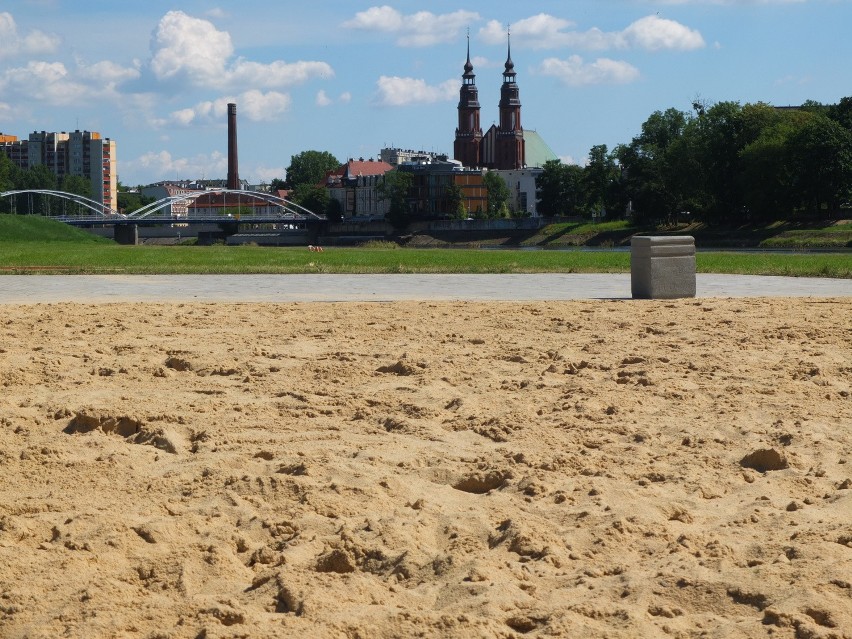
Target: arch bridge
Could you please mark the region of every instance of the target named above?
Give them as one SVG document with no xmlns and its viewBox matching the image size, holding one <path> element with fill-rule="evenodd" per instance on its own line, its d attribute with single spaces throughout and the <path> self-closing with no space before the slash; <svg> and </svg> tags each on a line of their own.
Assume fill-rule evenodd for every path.
<svg viewBox="0 0 852 639">
<path fill-rule="evenodd" d="M 128 214 L 124 214 L 87 197 L 62 191 L 46 189 L 28 189 L 0 192 L 0 199 L 9 198 L 14 211 L 20 208 L 18 198 L 25 198 L 25 213 L 40 215 L 78 226 L 101 224 L 145 224 L 152 225 L 177 222 L 190 223 L 216 223 L 231 222 L 266 223 L 286 221 L 301 222 L 319 222 L 327 219 L 291 201 L 264 192 L 226 189 L 213 189 L 166 197 L 144 206 Z M 207 197 L 210 201 L 207 206 L 193 206 L 197 199 Z M 47 198 L 34 207 L 33 196 Z M 52 200 L 57 206 L 51 206 Z"/>
</svg>

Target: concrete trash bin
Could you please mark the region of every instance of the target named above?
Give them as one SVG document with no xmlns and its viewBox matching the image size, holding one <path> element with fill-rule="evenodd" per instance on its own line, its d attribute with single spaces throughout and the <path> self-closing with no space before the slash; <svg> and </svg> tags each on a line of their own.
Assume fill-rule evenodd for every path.
<svg viewBox="0 0 852 639">
<path fill-rule="evenodd" d="M 634 236 L 631 241 L 631 285 L 633 298 L 658 299 L 668 299 L 688 297 L 696 297 L 696 274 L 695 245 L 693 236 Z"/>
</svg>

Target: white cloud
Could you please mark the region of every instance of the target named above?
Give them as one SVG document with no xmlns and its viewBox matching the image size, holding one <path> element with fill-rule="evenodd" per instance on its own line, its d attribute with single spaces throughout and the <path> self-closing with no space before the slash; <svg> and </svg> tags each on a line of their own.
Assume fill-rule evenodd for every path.
<svg viewBox="0 0 852 639">
<path fill-rule="evenodd" d="M 17 25 L 12 15 L 7 12 L 0 12 L 0 59 L 17 56 L 40 55 L 55 52 L 60 42 L 58 37 L 34 30 L 22 36 L 18 32 Z"/>
<path fill-rule="evenodd" d="M 331 105 L 333 101 L 329 98 L 324 90 L 320 90 L 316 96 L 315 102 L 317 106 L 323 107 Z"/>
<path fill-rule="evenodd" d="M 317 94 L 315 100 L 315 104 L 320 107 L 324 107 L 332 105 L 335 101 L 335 99 L 329 97 L 324 90 L 320 90 Z M 350 92 L 343 92 L 336 100 L 340 104 L 348 104 L 352 97 Z"/>
<path fill-rule="evenodd" d="M 354 18 L 344 23 L 345 27 L 357 29 L 393 32 L 401 29 L 403 25 L 403 17 L 401 13 L 392 7 L 386 5 L 379 7 L 372 7 L 365 11 L 357 13 Z"/>
<path fill-rule="evenodd" d="M 326 62 L 306 61 L 300 61 L 293 63 L 288 63 L 277 61 L 267 64 L 238 60 L 229 71 L 226 71 L 227 77 L 223 79 L 223 84 L 269 88 L 280 88 L 303 83 L 313 78 L 329 78 L 334 76 L 334 71 Z"/>
<path fill-rule="evenodd" d="M 378 92 L 376 103 L 381 106 L 404 106 L 416 104 L 429 104 L 437 102 L 454 100 L 457 96 L 458 90 L 458 82 L 454 80 L 448 80 L 436 86 L 430 86 L 423 79 L 381 76 L 377 82 Z"/>
<path fill-rule="evenodd" d="M 27 104 L 38 103 L 47 106 L 71 106 L 94 102 L 114 101 L 117 97 L 116 87 L 122 83 L 139 77 L 139 69 L 127 67 L 106 60 L 89 65 L 78 59 L 72 64 L 61 61 L 50 61 L 34 59 L 21 66 L 0 68 L 0 94 L 11 103 Z M 35 30 L 21 37 L 14 19 L 9 13 L 0 13 L 0 58 L 22 55 L 38 56 L 55 52 L 60 41 L 56 38 Z"/>
<path fill-rule="evenodd" d="M 7 69 L 0 77 L 0 90 L 5 95 L 18 95 L 25 96 L 32 101 L 38 101 L 57 106 L 71 105 L 85 100 L 89 97 L 87 87 L 83 84 L 74 80 L 63 63 L 57 62 L 52 63 L 35 61 L 29 63 L 24 67 Z"/>
<path fill-rule="evenodd" d="M 632 23 L 622 31 L 606 32 L 596 28 L 581 32 L 574 29 L 575 23 L 543 13 L 521 20 L 511 26 L 512 43 L 533 49 L 576 48 L 591 50 L 637 48 L 651 50 L 667 49 L 678 50 L 689 50 L 704 47 L 705 43 L 700 33 L 675 21 L 662 18 L 656 15 L 647 16 Z M 504 25 L 492 19 L 478 34 L 488 44 L 506 43 L 506 31 Z"/>
<path fill-rule="evenodd" d="M 192 106 L 172 112 L 166 120 L 156 120 L 151 123 L 155 126 L 167 126 L 171 125 L 187 127 L 199 124 L 217 124 L 226 122 L 227 106 L 230 102 L 237 104 L 238 115 L 254 122 L 275 121 L 284 113 L 289 110 L 292 101 L 290 95 L 272 91 L 265 93 L 255 90 L 251 90 L 234 97 L 222 97 L 212 101 L 204 101 Z"/>
<path fill-rule="evenodd" d="M 64 106 L 76 104 L 119 100 L 116 88 L 120 83 L 139 77 L 139 69 L 123 67 L 110 61 L 102 61 L 89 66 L 77 61 L 77 67 L 70 69 L 62 62 L 31 61 L 24 67 L 9 68 L 0 73 L 0 89 L 4 96 L 20 96 L 28 102 L 36 101 L 52 106 Z"/>
<path fill-rule="evenodd" d="M 235 102 L 238 106 L 240 113 L 244 114 L 250 121 L 261 122 L 274 121 L 289 110 L 292 103 L 290 95 L 274 91 L 264 93 L 257 90 L 251 90 L 241 94 Z"/>
<path fill-rule="evenodd" d="M 663 49 L 684 50 L 690 50 L 705 47 L 705 42 L 700 33 L 672 20 L 662 18 L 654 14 L 637 20 L 626 29 L 621 34 L 628 46 L 654 51 Z"/>
<path fill-rule="evenodd" d="M 212 87 L 219 89 L 242 86 L 250 86 L 258 88 L 278 88 L 295 85 L 316 77 L 330 77 L 334 75 L 333 69 L 326 62 L 310 61 L 300 61 L 293 63 L 278 61 L 266 64 L 249 61 L 242 58 L 233 59 L 234 47 L 229 34 L 219 30 L 209 21 L 191 17 L 180 11 L 170 11 L 161 19 L 152 39 L 152 51 L 151 68 L 156 78 L 162 81 L 185 81 L 194 86 Z"/>
<path fill-rule="evenodd" d="M 12 119 L 12 109 L 10 105 L 2 102 L 0 102 L 0 121 L 7 121 Z"/>
<path fill-rule="evenodd" d="M 234 51 L 230 36 L 227 32 L 218 31 L 210 21 L 193 18 L 180 11 L 170 11 L 160 21 L 152 41 L 153 56 L 151 62 L 151 67 L 157 78 L 163 80 L 185 75 L 191 79 L 208 80 L 224 73 L 226 60 L 232 56 Z"/>
<path fill-rule="evenodd" d="M 626 84 L 634 81 L 640 77 L 640 71 L 627 62 L 601 58 L 587 64 L 579 55 L 574 55 L 565 60 L 550 58 L 544 60 L 535 71 L 542 75 L 555 77 L 565 84 L 571 86 L 581 86 L 599 84 Z"/>
<path fill-rule="evenodd" d="M 125 67 L 110 61 L 103 61 L 90 65 L 85 65 L 82 61 L 77 61 L 78 69 L 77 74 L 80 78 L 107 85 L 115 85 L 127 81 L 139 78 L 141 73 L 138 68 L 131 68 Z"/>
<path fill-rule="evenodd" d="M 164 150 L 157 152 L 149 152 L 135 159 L 122 161 L 122 171 L 134 174 L 145 174 L 152 181 L 163 179 L 194 179 L 203 176 L 214 176 L 225 175 L 227 171 L 227 156 L 216 150 L 209 155 L 200 154 L 190 158 L 174 158 L 169 151 Z"/>
<path fill-rule="evenodd" d="M 282 180 L 286 174 L 286 167 L 278 166 L 280 167 L 256 166 L 250 169 L 250 175 L 252 176 L 252 180 L 256 180 L 262 183 L 268 183 L 277 178 Z"/>
<path fill-rule="evenodd" d="M 365 11 L 357 13 L 354 18 L 343 23 L 346 28 L 397 34 L 396 43 L 401 46 L 416 47 L 424 47 L 454 41 L 465 26 L 480 19 L 479 13 L 462 10 L 439 15 L 426 11 L 405 15 L 389 6 L 372 7 Z"/>
</svg>

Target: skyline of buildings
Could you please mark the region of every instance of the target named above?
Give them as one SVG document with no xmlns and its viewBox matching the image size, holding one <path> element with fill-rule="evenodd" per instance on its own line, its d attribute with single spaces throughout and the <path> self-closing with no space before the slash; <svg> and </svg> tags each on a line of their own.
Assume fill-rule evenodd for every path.
<svg viewBox="0 0 852 639">
<path fill-rule="evenodd" d="M 410 204 L 413 214 L 423 216 L 454 215 L 447 194 L 453 185 L 461 188 L 467 215 L 481 215 L 488 207 L 482 176 L 484 171 L 494 171 L 503 177 L 510 191 L 509 210 L 514 213 L 536 216 L 535 195 L 535 178 L 544 162 L 558 158 L 534 130 L 526 130 L 522 127 L 520 94 L 511 54 L 511 43 L 507 39 L 507 57 L 503 67 L 498 121 L 483 134 L 480 124 L 480 107 L 468 40 L 466 61 L 457 105 L 459 125 L 455 131 L 453 160 L 440 153 L 387 148 L 380 149 L 378 160 L 350 159 L 328 175 L 326 185 L 330 198 L 339 202 L 342 217 L 381 217 L 387 212 L 387 203 L 382 200 L 378 189 L 384 173 L 395 168 L 412 174 L 413 184 Z M 91 179 L 94 200 L 118 211 L 115 142 L 95 132 L 50 133 L 32 132 L 26 141 L 0 134 L 0 145 L 16 165 L 24 169 L 40 164 L 45 165 L 61 180 L 64 175 L 80 175 Z M 238 173 L 237 134 L 237 104 L 229 103 L 227 111 L 227 132 L 228 173 L 224 182 L 229 189 L 245 189 Z M 198 180 L 175 180 L 146 185 L 142 195 L 166 197 L 205 190 Z M 172 203 L 169 211 L 179 216 L 199 207 L 202 202 Z"/>
</svg>

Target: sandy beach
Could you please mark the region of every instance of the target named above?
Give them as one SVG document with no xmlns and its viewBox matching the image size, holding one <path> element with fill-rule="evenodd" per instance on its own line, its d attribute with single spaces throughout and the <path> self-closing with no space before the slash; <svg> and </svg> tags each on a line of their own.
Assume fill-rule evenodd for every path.
<svg viewBox="0 0 852 639">
<path fill-rule="evenodd" d="M 5 639 L 291 637 L 610 637 L 852 638 L 852 298 L 705 298 L 667 301 L 296 303 L 0 304 L 0 636 Z"/>
</svg>

